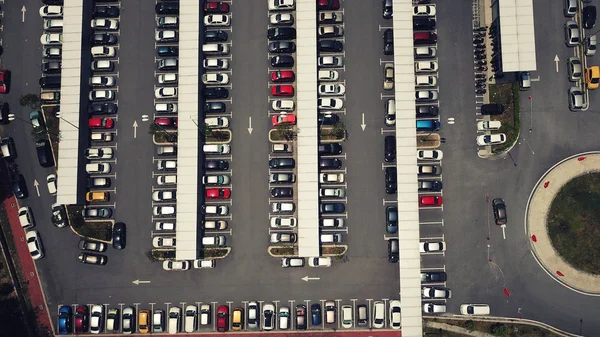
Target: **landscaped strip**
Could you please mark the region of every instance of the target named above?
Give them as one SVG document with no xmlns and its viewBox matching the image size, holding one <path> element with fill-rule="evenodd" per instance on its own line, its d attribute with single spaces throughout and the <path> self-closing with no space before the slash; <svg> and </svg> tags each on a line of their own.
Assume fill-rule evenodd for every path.
<svg viewBox="0 0 600 337">
<path fill-rule="evenodd" d="M 505 134 L 507 139 L 505 143 L 491 147 L 494 154 L 498 154 L 513 147 L 519 139 L 520 133 L 520 91 L 518 82 L 513 83 L 501 84 L 491 84 L 489 87 L 489 93 L 490 103 L 496 103 L 504 105 L 504 113 L 500 115 L 492 115 L 490 120 L 500 121 L 502 125 L 498 132 Z"/>
</svg>

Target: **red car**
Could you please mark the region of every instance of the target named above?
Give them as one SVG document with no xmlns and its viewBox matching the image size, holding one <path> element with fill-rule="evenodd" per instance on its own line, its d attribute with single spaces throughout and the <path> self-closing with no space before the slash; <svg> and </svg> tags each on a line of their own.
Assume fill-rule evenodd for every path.
<svg viewBox="0 0 600 337">
<path fill-rule="evenodd" d="M 80 334 L 85 333 L 88 331 L 89 325 L 89 315 L 87 306 L 79 305 L 76 308 L 76 309 L 74 317 L 75 323 L 75 334 Z"/>
<path fill-rule="evenodd" d="M 293 71 L 289 71 L 286 70 L 282 71 L 277 71 L 271 72 L 271 80 L 274 82 L 293 82 L 295 78 L 295 75 Z"/>
<path fill-rule="evenodd" d="M 318 0 L 317 5 L 318 9 L 321 10 L 338 10 L 340 7 L 340 1 L 338 0 Z"/>
<path fill-rule="evenodd" d="M 218 307 L 217 312 L 217 331 L 220 332 L 226 332 L 228 331 L 229 323 L 229 310 L 228 306 L 224 305 L 222 305 Z"/>
<path fill-rule="evenodd" d="M 109 129 L 113 128 L 114 124 L 114 122 L 112 118 L 101 118 L 95 117 L 89 119 L 89 128 L 98 128 Z"/>
<path fill-rule="evenodd" d="M 6 93 L 8 90 L 6 82 L 6 74 L 8 73 L 6 69 L 0 69 L 0 93 Z"/>
<path fill-rule="evenodd" d="M 155 124 L 165 127 L 177 126 L 177 118 L 157 117 L 159 118 L 155 118 Z"/>
<path fill-rule="evenodd" d="M 296 123 L 296 116 L 293 114 L 279 114 L 272 117 L 272 126 L 277 126 L 281 124 L 288 124 L 295 125 Z"/>
<path fill-rule="evenodd" d="M 212 189 L 206 189 L 206 198 L 209 199 L 229 199 L 231 195 L 231 190 L 228 188 L 216 188 Z"/>
<path fill-rule="evenodd" d="M 273 96 L 283 96 L 290 97 L 294 95 L 294 89 L 292 85 L 276 85 L 278 86 L 274 86 L 271 88 L 271 92 Z"/>
<path fill-rule="evenodd" d="M 213 2 L 205 1 L 204 8 L 205 13 L 228 13 L 229 11 L 229 4 L 222 2 Z"/>
<path fill-rule="evenodd" d="M 440 196 L 423 196 L 419 197 L 419 205 L 422 206 L 430 207 L 437 206 L 441 206 L 443 202 L 442 197 Z"/>
</svg>

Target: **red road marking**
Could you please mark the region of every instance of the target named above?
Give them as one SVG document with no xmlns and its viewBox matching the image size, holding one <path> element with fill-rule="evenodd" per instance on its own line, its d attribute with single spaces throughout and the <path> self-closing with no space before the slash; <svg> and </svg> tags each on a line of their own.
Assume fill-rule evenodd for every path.
<svg viewBox="0 0 600 337">
<path fill-rule="evenodd" d="M 531 239 L 533 242 L 537 242 L 537 239 L 535 235 L 533 235 L 532 234 Z"/>
<path fill-rule="evenodd" d="M 565 275 L 559 271 L 556 272 L 557 275 L 562 277 L 563 276 Z"/>
<path fill-rule="evenodd" d="M 504 288 L 504 293 L 506 296 L 510 296 L 510 293 L 508 289 L 506 288 Z"/>
<path fill-rule="evenodd" d="M 547 188 L 549 186 L 550 182 L 548 181 L 546 181 L 543 186 L 545 187 L 543 188 Z"/>
<path fill-rule="evenodd" d="M 578 157 L 577 161 L 578 159 L 578 161 L 582 161 L 586 159 L 588 157 L 584 156 L 582 157 Z"/>
</svg>

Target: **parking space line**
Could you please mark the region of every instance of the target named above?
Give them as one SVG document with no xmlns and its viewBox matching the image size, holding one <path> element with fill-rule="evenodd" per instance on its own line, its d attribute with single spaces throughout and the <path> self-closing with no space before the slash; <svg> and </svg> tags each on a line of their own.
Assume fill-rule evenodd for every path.
<svg viewBox="0 0 600 337">
<path fill-rule="evenodd" d="M 156 216 L 152 216 L 151 219 L 153 221 L 175 221 L 176 219 L 177 218 L 169 217 L 164 217 Z"/>
<path fill-rule="evenodd" d="M 348 234 L 348 227 L 340 228 L 336 228 L 322 227 L 321 225 L 320 230 L 323 232 L 334 233 L 338 233 L 336 232 L 343 233 L 341 232 Z"/>
<path fill-rule="evenodd" d="M 444 223 L 443 225 L 443 220 L 441 221 L 433 221 L 423 222 L 419 222 L 419 225 L 442 225 L 443 227 Z"/>
<path fill-rule="evenodd" d="M 383 201 L 382 203 L 384 207 L 387 204 L 393 204 L 397 203 L 397 200 L 390 200 L 382 199 Z"/>
<path fill-rule="evenodd" d="M 232 215 L 230 214 L 226 216 L 210 215 L 205 215 L 205 220 L 221 220 L 225 219 L 230 220 L 232 219 Z"/>
<path fill-rule="evenodd" d="M 381 134 L 383 135 L 385 133 L 394 133 L 397 131 L 394 129 L 387 129 L 381 128 Z"/>
<path fill-rule="evenodd" d="M 230 199 L 214 199 L 216 200 L 207 199 L 206 201 L 205 199 L 205 204 L 209 204 L 213 205 L 218 204 L 225 204 L 232 205 L 232 200 Z"/>
</svg>

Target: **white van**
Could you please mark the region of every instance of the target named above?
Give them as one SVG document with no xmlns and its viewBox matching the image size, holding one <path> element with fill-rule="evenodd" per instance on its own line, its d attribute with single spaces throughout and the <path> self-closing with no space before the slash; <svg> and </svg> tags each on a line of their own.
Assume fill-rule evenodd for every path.
<svg viewBox="0 0 600 337">
<path fill-rule="evenodd" d="M 226 238 L 222 235 L 217 235 L 219 236 L 206 236 L 202 238 L 202 245 L 205 246 L 221 246 L 219 247 L 225 246 L 226 242 Z"/>
<path fill-rule="evenodd" d="M 175 223 L 171 222 L 167 222 L 157 221 L 155 224 L 155 230 L 160 231 L 174 231 L 175 229 Z"/>
<path fill-rule="evenodd" d="M 460 311 L 462 315 L 489 315 L 490 313 L 490 308 L 488 304 L 462 304 L 460 307 Z"/>
<path fill-rule="evenodd" d="M 271 204 L 271 209 L 273 213 L 290 212 L 294 212 L 295 208 L 295 204 L 292 202 L 276 202 Z"/>
<path fill-rule="evenodd" d="M 176 153 L 176 147 L 174 146 L 159 146 L 157 149 L 157 155 L 164 155 L 166 156 L 171 155 L 175 155 Z"/>
<path fill-rule="evenodd" d="M 318 73 L 318 80 L 321 81 L 337 81 L 339 78 L 339 74 L 337 71 L 333 70 L 319 70 Z"/>
<path fill-rule="evenodd" d="M 49 31 L 62 31 L 63 29 L 63 20 L 61 19 L 45 19 L 44 22 L 44 30 Z"/>
<path fill-rule="evenodd" d="M 29 207 L 25 206 L 20 208 L 19 207 L 18 214 L 19 218 L 22 228 L 27 229 L 35 226 L 35 224 L 31 213 L 31 209 Z"/>
<path fill-rule="evenodd" d="M 187 305 L 185 311 L 185 332 L 190 333 L 195 331 L 197 327 L 197 307 L 194 305 Z"/>
<path fill-rule="evenodd" d="M 203 152 L 206 154 L 229 154 L 230 152 L 230 146 L 227 144 L 205 144 L 207 145 L 203 145 Z"/>
<path fill-rule="evenodd" d="M 326 311 L 325 317 L 325 321 L 327 324 L 331 324 L 335 323 L 336 314 L 335 316 L 336 310 L 335 303 L 332 301 L 327 301 L 325 304 L 325 313 Z"/>
<path fill-rule="evenodd" d="M 223 230 L 227 228 L 229 223 L 225 220 L 206 220 L 208 221 L 204 221 L 203 226 L 205 230 Z"/>
<path fill-rule="evenodd" d="M 111 167 L 109 163 L 93 163 L 91 164 L 86 164 L 86 172 L 89 174 L 103 174 L 110 173 L 111 169 Z"/>
<path fill-rule="evenodd" d="M 114 47 L 100 46 L 96 46 L 91 48 L 91 51 L 92 57 L 96 58 L 105 57 L 114 57 L 115 55 L 115 49 Z"/>
<path fill-rule="evenodd" d="M 108 132 L 104 132 L 106 133 L 91 133 L 90 138 L 92 142 L 111 142 L 113 139 L 113 134 Z"/>
<path fill-rule="evenodd" d="M 341 317 L 342 323 L 342 327 L 347 329 L 352 328 L 353 324 L 352 311 L 352 306 L 348 305 L 344 305 L 343 307 L 342 305 L 342 319 Z"/>
<path fill-rule="evenodd" d="M 229 46 L 225 44 L 221 43 L 212 43 L 210 44 L 203 44 L 202 49 L 203 53 L 207 54 L 216 55 L 228 55 L 229 53 Z"/>
<path fill-rule="evenodd" d="M 322 228 L 323 227 L 343 227 L 344 225 L 344 219 L 342 218 L 324 218 L 320 220 Z"/>
<path fill-rule="evenodd" d="M 164 176 L 159 176 L 157 177 L 157 181 L 158 185 L 172 185 L 177 183 L 177 176 L 175 175 L 166 175 Z"/>
<path fill-rule="evenodd" d="M 276 144 L 272 144 L 272 152 L 275 153 L 292 153 L 293 151 L 292 146 L 289 144 L 282 144 L 278 143 Z"/>
<path fill-rule="evenodd" d="M 206 304 L 202 304 L 200 308 L 200 325 L 201 325 L 205 326 L 211 324 L 211 309 L 210 305 Z"/>
<path fill-rule="evenodd" d="M 321 242 L 322 244 L 329 243 L 342 243 L 342 235 L 339 233 L 335 233 L 337 234 L 321 234 L 320 236 Z"/>
<path fill-rule="evenodd" d="M 377 301 L 374 303 L 373 318 L 373 328 L 379 328 L 377 329 L 383 328 L 384 324 L 385 308 L 384 303 L 381 301 Z"/>
<path fill-rule="evenodd" d="M 169 309 L 168 324 L 168 333 L 171 334 L 175 334 L 179 332 L 181 323 L 180 324 L 181 316 L 181 309 L 178 307 L 172 307 Z"/>
<path fill-rule="evenodd" d="M 500 121 L 479 121 L 477 124 L 477 130 L 480 131 L 493 130 L 497 130 L 501 128 L 501 124 L 502 125 Z"/>
</svg>

